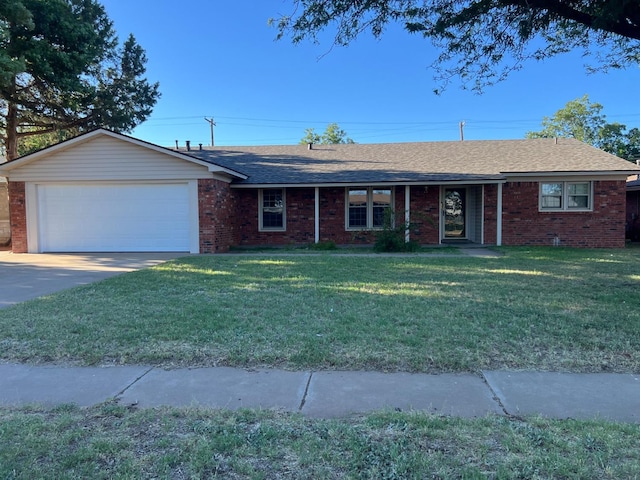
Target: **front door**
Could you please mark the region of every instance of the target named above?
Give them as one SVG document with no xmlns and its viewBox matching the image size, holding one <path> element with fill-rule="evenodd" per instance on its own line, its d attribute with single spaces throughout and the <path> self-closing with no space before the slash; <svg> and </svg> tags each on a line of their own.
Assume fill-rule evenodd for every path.
<svg viewBox="0 0 640 480">
<path fill-rule="evenodd" d="M 444 239 L 467 239 L 466 224 L 466 188 L 446 188 L 444 192 Z"/>
</svg>

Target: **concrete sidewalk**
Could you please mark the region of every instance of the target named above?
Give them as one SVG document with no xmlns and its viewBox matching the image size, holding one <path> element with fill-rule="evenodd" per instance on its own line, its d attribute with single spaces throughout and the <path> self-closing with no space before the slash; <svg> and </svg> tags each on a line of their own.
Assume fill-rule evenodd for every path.
<svg viewBox="0 0 640 480">
<path fill-rule="evenodd" d="M 428 375 L 424 374 L 328 371 L 312 372 L 295 372 L 279 370 L 248 370 L 224 367 L 168 370 L 142 366 L 104 367 L 100 368 L 37 366 L 0 363 L 0 406 L 17 406 L 29 404 L 57 405 L 67 403 L 89 406 L 115 399 L 121 404 L 144 408 L 160 406 L 219 408 L 233 409 L 244 408 L 275 409 L 290 412 L 298 412 L 312 418 L 336 418 L 383 409 L 418 410 L 436 414 L 466 417 L 480 417 L 488 414 L 507 415 L 522 415 L 539 414 L 552 418 L 601 418 L 620 422 L 640 423 L 640 376 L 631 374 L 583 374 L 531 372 L 485 371 L 481 375 L 463 374 Z"/>
</svg>

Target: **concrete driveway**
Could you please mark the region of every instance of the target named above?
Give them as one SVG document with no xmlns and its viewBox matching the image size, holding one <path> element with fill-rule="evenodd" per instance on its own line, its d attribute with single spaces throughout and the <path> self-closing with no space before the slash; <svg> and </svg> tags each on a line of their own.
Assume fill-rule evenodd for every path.
<svg viewBox="0 0 640 480">
<path fill-rule="evenodd" d="M 123 273 L 145 268 L 162 263 L 168 260 L 188 255 L 184 253 L 127 253 L 43 254 L 14 254 L 8 251 L 0 251 L 0 309 L 11 305 L 66 289 L 90 283 Z"/>
</svg>

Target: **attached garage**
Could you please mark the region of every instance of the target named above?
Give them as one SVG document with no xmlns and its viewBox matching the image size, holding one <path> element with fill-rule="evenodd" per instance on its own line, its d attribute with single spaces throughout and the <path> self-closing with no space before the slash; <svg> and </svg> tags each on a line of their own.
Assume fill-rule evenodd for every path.
<svg viewBox="0 0 640 480">
<path fill-rule="evenodd" d="M 114 252 L 163 251 L 190 252 L 190 212 L 188 183 L 172 184 L 125 184 L 71 185 L 65 184 L 37 185 L 37 214 L 39 238 L 39 250 L 43 252 Z"/>
<path fill-rule="evenodd" d="M 219 166 L 173 150 L 160 147 L 109 131 L 101 129 L 3 165 L 2 174 L 7 175 L 13 191 L 23 189 L 23 206 L 19 195 L 13 195 L 14 203 L 12 225 L 26 224 L 25 240 L 20 239 L 22 232 L 13 227 L 13 251 L 22 250 L 30 253 L 51 252 L 181 252 L 200 253 L 203 227 L 208 236 L 217 226 L 209 224 L 200 226 L 199 182 L 213 179 L 225 184 L 243 176 Z M 24 211 L 25 220 L 21 220 L 19 210 Z M 26 245 L 15 248 L 22 240 Z"/>
</svg>

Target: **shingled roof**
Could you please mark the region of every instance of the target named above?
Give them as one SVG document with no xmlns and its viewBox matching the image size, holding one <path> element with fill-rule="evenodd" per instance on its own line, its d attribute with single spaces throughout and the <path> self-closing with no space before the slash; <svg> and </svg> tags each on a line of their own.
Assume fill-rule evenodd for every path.
<svg viewBox="0 0 640 480">
<path fill-rule="evenodd" d="M 640 169 L 633 164 L 574 139 L 526 139 L 522 140 L 365 144 L 314 145 L 311 149 L 306 145 L 231 147 L 205 147 L 201 150 L 181 151 L 195 157 L 245 174 L 249 178 L 235 183 L 250 185 L 344 184 L 363 183 L 500 182 L 510 176 L 540 174 L 594 173 L 603 174 L 631 174 Z"/>
</svg>

